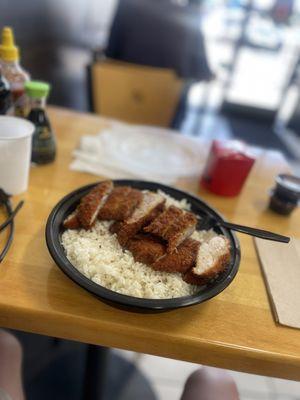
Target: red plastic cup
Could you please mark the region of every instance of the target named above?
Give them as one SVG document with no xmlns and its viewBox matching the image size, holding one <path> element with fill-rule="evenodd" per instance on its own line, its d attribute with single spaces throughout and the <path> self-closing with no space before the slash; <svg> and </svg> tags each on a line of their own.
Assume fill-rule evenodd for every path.
<svg viewBox="0 0 300 400">
<path fill-rule="evenodd" d="M 214 140 L 210 152 L 204 172 L 201 179 L 201 184 L 207 189 L 216 194 L 223 196 L 237 196 L 240 192 L 253 165 L 255 161 L 255 157 L 251 156 L 247 151 L 247 147 L 244 143 L 237 141 L 225 141 L 225 142 Z"/>
</svg>

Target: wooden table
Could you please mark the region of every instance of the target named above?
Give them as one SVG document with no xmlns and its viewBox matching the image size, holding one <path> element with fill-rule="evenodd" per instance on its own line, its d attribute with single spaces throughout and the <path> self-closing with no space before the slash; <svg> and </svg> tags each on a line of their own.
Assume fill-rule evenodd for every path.
<svg viewBox="0 0 300 400">
<path fill-rule="evenodd" d="M 275 324 L 251 237 L 240 235 L 242 258 L 239 272 L 233 283 L 217 297 L 203 304 L 159 314 L 145 314 L 123 311 L 103 303 L 78 286 L 65 276 L 53 262 L 47 250 L 44 237 L 45 224 L 49 213 L 60 198 L 75 188 L 97 180 L 96 176 L 70 171 L 68 167 L 71 160 L 71 153 L 82 134 L 93 134 L 109 125 L 109 121 L 90 115 L 52 108 L 50 114 L 58 139 L 58 157 L 54 164 L 31 168 L 30 185 L 27 194 L 14 198 L 14 204 L 22 197 L 26 202 L 16 221 L 16 233 L 13 245 L 8 255 L 0 267 L 0 326 L 106 346 L 119 348 L 247 372 L 291 379 L 300 380 L 300 331 Z M 284 234 L 300 237 L 299 211 L 295 212 L 290 219 L 266 211 L 269 190 L 277 173 L 287 171 L 289 167 L 283 157 L 277 152 L 262 151 L 260 156 L 241 195 L 233 199 L 218 197 L 203 191 L 199 194 L 232 221 L 274 230 Z M 192 191 L 197 190 L 197 182 L 183 181 L 179 186 Z"/>
</svg>

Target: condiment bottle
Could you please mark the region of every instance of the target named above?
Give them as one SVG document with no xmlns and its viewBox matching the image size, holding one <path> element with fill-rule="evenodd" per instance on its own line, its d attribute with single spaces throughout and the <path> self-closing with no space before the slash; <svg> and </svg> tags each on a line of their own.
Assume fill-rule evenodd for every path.
<svg viewBox="0 0 300 400">
<path fill-rule="evenodd" d="M 47 83 L 38 81 L 30 81 L 25 83 L 25 90 L 30 102 L 30 111 L 27 119 L 31 121 L 35 126 L 35 131 L 32 138 L 32 153 L 31 162 L 38 164 L 46 164 L 54 161 L 56 154 L 56 143 L 54 134 L 49 120 L 45 111 L 46 101 L 51 86 Z"/>
<path fill-rule="evenodd" d="M 2 76 L 1 72 L 1 68 L 0 71 L 0 115 L 5 115 L 11 107 L 12 103 L 10 88 L 8 83 L 6 79 Z"/>
<path fill-rule="evenodd" d="M 25 82 L 29 80 L 29 76 L 27 72 L 20 66 L 19 61 L 19 51 L 18 47 L 14 44 L 14 37 L 12 29 L 9 27 L 4 27 L 2 31 L 2 42 L 0 48 L 1 69 L 4 76 L 6 78 L 10 85 L 12 95 L 13 105 L 13 111 L 14 115 L 22 117 L 26 117 L 27 112 L 26 99 L 24 88 Z"/>
</svg>

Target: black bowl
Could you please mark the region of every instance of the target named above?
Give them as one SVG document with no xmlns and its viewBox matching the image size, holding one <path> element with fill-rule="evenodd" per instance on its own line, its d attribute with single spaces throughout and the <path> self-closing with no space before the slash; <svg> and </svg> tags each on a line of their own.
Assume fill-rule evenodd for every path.
<svg viewBox="0 0 300 400">
<path fill-rule="evenodd" d="M 74 210 L 83 196 L 87 194 L 96 183 L 79 188 L 66 196 L 57 204 L 49 215 L 46 227 L 46 240 L 49 252 L 56 263 L 65 274 L 75 282 L 104 301 L 123 307 L 129 307 L 139 311 L 163 311 L 200 303 L 205 301 L 217 295 L 225 289 L 232 281 L 237 273 L 240 261 L 240 248 L 238 240 L 233 232 L 228 229 L 220 227 L 214 229 L 216 232 L 224 235 L 229 239 L 231 246 L 231 255 L 230 262 L 226 270 L 222 273 L 214 280 L 208 284 L 203 286 L 199 286 L 199 291 L 195 294 L 178 298 L 164 299 L 153 299 L 139 298 L 121 294 L 105 288 L 93 282 L 78 271 L 68 260 L 61 242 L 61 235 L 64 229 L 61 222 Z M 151 182 L 132 180 L 115 180 L 114 185 L 126 185 L 137 189 L 154 191 L 161 190 L 178 200 L 185 198 L 191 204 L 191 208 L 193 212 L 201 217 L 209 215 L 217 219 L 223 220 L 220 214 L 213 209 L 200 199 L 189 194 L 168 186 Z"/>
</svg>

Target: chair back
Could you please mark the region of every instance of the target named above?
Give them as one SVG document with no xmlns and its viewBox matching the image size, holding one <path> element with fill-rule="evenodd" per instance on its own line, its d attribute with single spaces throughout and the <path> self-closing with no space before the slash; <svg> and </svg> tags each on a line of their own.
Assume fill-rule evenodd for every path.
<svg viewBox="0 0 300 400">
<path fill-rule="evenodd" d="M 104 116 L 120 119 L 129 122 L 139 124 L 146 124 L 162 126 L 170 126 L 178 105 L 183 86 L 183 83 L 172 70 L 138 65 L 111 60 L 101 60 L 92 64 L 90 71 L 91 97 L 93 111 Z"/>
</svg>

